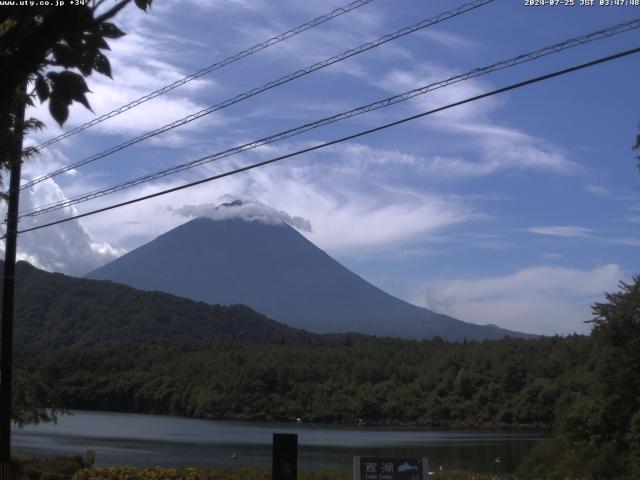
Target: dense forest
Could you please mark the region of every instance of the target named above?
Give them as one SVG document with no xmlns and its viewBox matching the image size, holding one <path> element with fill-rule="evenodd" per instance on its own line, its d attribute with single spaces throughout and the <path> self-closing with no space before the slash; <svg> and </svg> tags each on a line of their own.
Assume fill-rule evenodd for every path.
<svg viewBox="0 0 640 480">
<path fill-rule="evenodd" d="M 341 345 L 249 345 L 216 342 L 206 346 L 180 346 L 163 344 L 96 348 L 73 348 L 21 356 L 16 363 L 31 375 L 47 379 L 55 396 L 68 408 L 148 412 L 218 419 L 289 421 L 298 417 L 310 422 L 353 422 L 362 419 L 368 423 L 412 424 L 450 426 L 550 426 L 557 410 L 572 402 L 576 394 L 584 392 L 591 369 L 591 345 L 587 337 L 575 336 L 563 339 L 523 340 L 510 339 L 462 344 L 429 341 L 417 342 L 396 340 L 358 341 L 347 340 Z"/>
</svg>

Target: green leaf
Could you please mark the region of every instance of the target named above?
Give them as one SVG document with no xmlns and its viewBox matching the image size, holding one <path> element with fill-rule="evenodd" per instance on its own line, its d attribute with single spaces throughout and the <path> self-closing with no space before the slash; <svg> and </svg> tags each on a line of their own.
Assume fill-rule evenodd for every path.
<svg viewBox="0 0 640 480">
<path fill-rule="evenodd" d="M 106 42 L 101 34 L 97 33 L 98 34 L 90 34 L 85 38 L 85 42 L 87 46 L 92 48 L 110 50 L 108 43 Z"/>
<path fill-rule="evenodd" d="M 63 44 L 57 44 L 52 49 L 55 60 L 59 63 L 66 68 L 72 67 L 76 66 L 80 59 L 80 55 L 78 53 L 68 46 Z"/>
<path fill-rule="evenodd" d="M 56 76 L 51 74 L 56 72 L 52 72 L 48 75 L 53 83 L 53 90 L 58 90 L 63 93 L 64 96 L 68 98 L 73 98 L 76 92 L 83 93 L 90 92 L 83 77 L 77 73 L 69 71 L 57 72 Z"/>
<path fill-rule="evenodd" d="M 135 0 L 135 4 L 141 9 L 145 11 L 147 10 L 147 8 L 151 6 L 152 0 Z"/>
<path fill-rule="evenodd" d="M 98 52 L 94 59 L 93 69 L 98 72 L 111 78 L 112 77 L 111 72 L 111 68 L 110 63 L 107 57 L 103 53 Z"/>
<path fill-rule="evenodd" d="M 39 130 L 39 131 L 43 130 L 46 126 L 43 122 L 33 117 L 28 118 L 30 119 L 25 120 L 24 127 L 25 131 L 28 131 Z"/>
<path fill-rule="evenodd" d="M 62 126 L 68 117 L 68 104 L 63 101 L 57 97 L 51 96 L 49 103 L 49 109 L 50 113 L 55 120 Z"/>
<path fill-rule="evenodd" d="M 98 50 L 96 50 L 92 52 L 86 52 L 82 55 L 81 60 L 78 64 L 77 67 L 85 77 L 91 74 L 93 67 L 95 56 L 98 52 Z"/>
<path fill-rule="evenodd" d="M 55 82 L 59 75 L 59 72 L 53 71 L 46 73 L 46 77 L 52 82 Z"/>
<path fill-rule="evenodd" d="M 35 89 L 39 99 L 42 103 L 48 99 L 50 92 L 49 85 L 46 79 L 42 75 L 38 74 L 35 83 Z"/>
<path fill-rule="evenodd" d="M 47 75 L 52 82 L 51 91 L 51 99 L 55 99 L 56 103 L 61 103 L 65 105 L 65 108 L 74 101 L 81 103 L 87 108 L 91 110 L 89 103 L 85 95 L 89 90 L 84 79 L 81 75 L 74 72 L 66 71 L 61 72 L 49 72 Z"/>
<path fill-rule="evenodd" d="M 100 25 L 100 32 L 104 37 L 116 39 L 126 35 L 123 31 L 118 28 L 115 24 L 109 22 L 105 22 Z"/>
<path fill-rule="evenodd" d="M 93 112 L 87 99 L 84 93 L 80 93 L 75 95 L 73 99 L 78 102 L 82 104 L 86 108 L 91 111 Z"/>
</svg>

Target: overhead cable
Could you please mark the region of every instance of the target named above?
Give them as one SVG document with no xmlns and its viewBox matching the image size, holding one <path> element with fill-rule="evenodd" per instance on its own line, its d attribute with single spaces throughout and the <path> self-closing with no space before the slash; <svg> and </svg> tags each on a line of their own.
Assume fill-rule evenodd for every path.
<svg viewBox="0 0 640 480">
<path fill-rule="evenodd" d="M 465 73 L 452 76 L 444 80 L 433 83 L 359 107 L 312 122 L 228 149 L 181 164 L 87 193 L 77 195 L 67 199 L 37 206 L 23 212 L 18 218 L 32 217 L 44 214 L 140 185 L 152 181 L 243 152 L 252 149 L 298 135 L 313 129 L 405 101 L 412 98 L 458 82 L 538 59 L 542 57 L 630 30 L 640 28 L 640 18 L 616 25 L 558 43 L 505 60 L 499 61 L 487 66 L 473 69 Z"/>
<path fill-rule="evenodd" d="M 81 125 L 50 139 L 35 147 L 36 149 L 40 149 L 60 141 L 105 121 L 161 95 L 165 94 L 174 89 L 223 67 L 281 42 L 332 19 L 372 2 L 373 0 L 357 0 L 348 4 L 283 33 L 219 61 L 158 89 Z"/>
<path fill-rule="evenodd" d="M 364 44 L 287 75 L 212 106 L 189 115 L 183 118 L 128 140 L 101 152 L 36 178 L 22 185 L 21 189 L 28 188 L 47 179 L 88 164 L 117 152 L 128 147 L 194 121 L 212 113 L 218 111 L 269 90 L 321 69 L 372 49 L 427 27 L 434 25 L 490 3 L 496 0 L 474 0 L 455 9 L 447 11 L 408 27 L 402 28 L 394 33 L 385 35 L 375 40 Z"/>
<path fill-rule="evenodd" d="M 119 208 L 220 179 L 234 175 L 296 156 L 367 135 L 433 114 L 485 98 L 516 89 L 610 61 L 631 55 L 640 52 L 640 48 L 634 48 L 594 60 L 506 86 L 492 91 L 481 94 L 456 102 L 376 127 L 303 149 L 267 160 L 249 165 L 182 185 L 157 192 L 87 212 L 75 215 L 40 225 L 20 230 L 16 233 L 21 234 L 45 228 Z"/>
</svg>

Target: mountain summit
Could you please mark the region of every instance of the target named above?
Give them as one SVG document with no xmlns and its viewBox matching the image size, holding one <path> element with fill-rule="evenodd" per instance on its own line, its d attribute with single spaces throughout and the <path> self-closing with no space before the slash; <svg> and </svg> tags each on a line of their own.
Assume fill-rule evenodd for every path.
<svg viewBox="0 0 640 480">
<path fill-rule="evenodd" d="M 221 211 L 221 219 L 197 218 L 174 229 L 87 275 L 91 279 L 109 280 L 145 290 L 156 290 L 213 304 L 245 304 L 269 317 L 292 326 L 320 333 L 351 331 L 375 335 L 422 339 L 429 339 L 437 335 L 449 340 L 501 338 L 506 335 L 523 336 L 527 335 L 502 329 L 492 325 L 475 325 L 410 304 L 386 293 L 349 270 L 325 253 L 284 221 L 267 221 L 255 218 L 244 219 L 226 215 Z"/>
</svg>

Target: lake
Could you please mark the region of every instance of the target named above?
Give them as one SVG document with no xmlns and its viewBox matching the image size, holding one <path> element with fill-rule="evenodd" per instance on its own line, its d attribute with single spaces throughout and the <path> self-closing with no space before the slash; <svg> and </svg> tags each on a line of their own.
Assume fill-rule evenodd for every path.
<svg viewBox="0 0 640 480">
<path fill-rule="evenodd" d="M 56 425 L 48 424 L 12 429 L 13 450 L 34 456 L 77 455 L 92 449 L 96 451 L 96 465 L 171 466 L 231 466 L 234 462 L 232 454 L 237 453 L 237 465 L 271 465 L 271 438 L 274 433 L 298 433 L 300 468 L 351 468 L 353 456 L 388 456 L 429 457 L 430 470 L 453 469 L 486 472 L 511 473 L 532 447 L 548 435 L 543 431 L 509 431 L 470 429 L 429 429 L 388 427 L 235 422 L 200 420 L 179 417 L 84 411 L 75 411 L 72 416 L 62 416 Z"/>
</svg>

